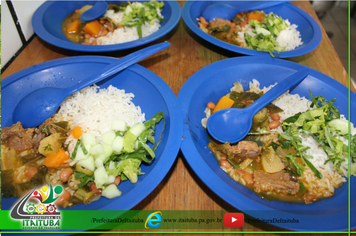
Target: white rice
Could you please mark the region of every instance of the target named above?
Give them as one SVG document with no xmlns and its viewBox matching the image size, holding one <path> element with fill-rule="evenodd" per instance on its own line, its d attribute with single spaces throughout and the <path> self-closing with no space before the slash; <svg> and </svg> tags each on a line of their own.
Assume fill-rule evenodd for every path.
<svg viewBox="0 0 356 236">
<path fill-rule="evenodd" d="M 139 36 L 137 32 L 137 28 L 135 27 L 128 27 L 124 26 L 126 27 L 118 28 L 112 32 L 110 32 L 105 36 L 100 37 L 96 38 L 92 38 L 91 37 L 90 42 L 96 40 L 98 45 L 102 45 L 115 44 L 127 42 L 139 39 Z M 142 25 L 142 37 L 145 37 L 152 34 L 157 31 L 158 31 L 161 25 L 158 19 L 156 19 L 153 25 L 147 22 L 146 21 L 144 25 Z M 121 22 L 124 15 L 124 12 L 121 11 L 116 13 L 115 14 L 113 10 L 108 10 L 106 14 L 103 16 L 111 18 L 114 22 Z M 158 12 L 159 16 L 163 18 L 161 14 L 159 9 L 157 9 L 157 14 Z"/>
<path fill-rule="evenodd" d="M 243 47 L 248 48 L 248 44 L 247 46 L 244 35 L 246 33 L 252 36 L 253 38 L 256 34 L 253 32 L 253 28 L 249 25 L 247 24 L 243 27 L 242 27 L 239 25 L 236 26 L 237 30 L 237 38 L 236 38 L 238 42 L 239 42 L 241 47 Z"/>
<path fill-rule="evenodd" d="M 61 105 L 59 111 L 55 114 L 54 119 L 57 121 L 69 121 L 71 128 L 78 126 L 85 132 L 92 133 L 98 140 L 102 140 L 100 135 L 110 130 L 112 119 L 120 119 L 125 121 L 129 127 L 137 123 L 143 123 L 145 120 L 145 115 L 139 106 L 135 106 L 132 100 L 134 98 L 134 94 L 130 93 L 125 93 L 125 90 L 121 90 L 110 85 L 107 89 L 100 89 L 95 85 L 84 89 L 74 94 L 65 100 Z"/>
<path fill-rule="evenodd" d="M 290 26 L 280 32 L 277 37 L 276 40 L 279 46 L 284 47 L 285 47 L 285 50 L 288 51 L 292 50 L 303 44 L 300 33 L 297 29 L 297 25 L 293 24 L 291 26 L 288 20 L 285 21 L 290 25 Z"/>
<path fill-rule="evenodd" d="M 299 112 L 304 112 L 308 110 L 312 102 L 304 97 L 300 97 L 300 95 L 298 94 L 291 94 L 287 91 L 275 100 L 273 103 L 274 104 L 284 110 L 280 113 L 279 114 L 281 117 L 281 122 Z M 271 85 L 269 87 L 265 87 L 261 89 L 260 88 L 260 82 L 253 78 L 252 82 L 249 83 L 250 91 L 258 93 L 258 92 L 262 91 L 265 93 L 271 89 L 271 88 L 277 84 Z M 282 132 L 281 128 L 278 132 Z"/>
</svg>

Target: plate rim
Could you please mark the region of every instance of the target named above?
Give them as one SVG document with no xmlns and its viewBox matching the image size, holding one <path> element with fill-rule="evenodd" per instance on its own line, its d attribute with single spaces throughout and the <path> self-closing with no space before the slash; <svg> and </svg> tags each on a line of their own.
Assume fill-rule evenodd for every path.
<svg viewBox="0 0 356 236">
<path fill-rule="evenodd" d="M 195 34 L 206 41 L 214 45 L 233 52 L 248 55 L 262 56 L 271 57 L 269 53 L 241 47 L 230 44 L 223 41 L 215 38 L 202 31 L 194 22 L 191 18 L 189 12 L 193 4 L 202 1 L 196 0 L 198 1 L 189 1 L 185 2 L 182 8 L 182 17 L 184 21 L 190 30 Z M 287 58 L 299 56 L 306 54 L 312 51 L 318 47 L 322 39 L 322 33 L 321 29 L 319 25 L 308 13 L 296 6 L 287 2 L 282 4 L 288 7 L 297 12 L 305 17 L 312 26 L 314 32 L 315 32 L 311 41 L 305 48 L 297 50 L 288 51 L 284 51 L 277 55 L 274 52 L 274 57 L 281 58 Z"/>
<path fill-rule="evenodd" d="M 42 4 L 36 10 L 32 17 L 31 22 L 34 32 L 37 36 L 46 42 L 54 46 L 65 49 L 74 51 L 89 52 L 103 52 L 118 51 L 138 47 L 154 41 L 164 36 L 170 32 L 178 23 L 181 17 L 181 9 L 179 3 L 175 0 L 165 0 L 164 3 L 169 5 L 172 10 L 172 14 L 169 20 L 164 27 L 162 27 L 157 31 L 152 34 L 137 40 L 132 41 L 123 43 L 106 45 L 87 45 L 77 44 L 70 41 L 66 41 L 55 37 L 47 31 L 44 27 L 42 23 L 42 17 L 44 13 L 51 5 L 56 3 L 57 1 L 48 0 Z"/>
<path fill-rule="evenodd" d="M 344 85 L 328 76 L 318 71 L 303 65 L 293 62 L 281 59 L 257 56 L 244 56 L 240 57 L 228 58 L 209 64 L 193 74 L 185 83 L 179 91 L 178 98 L 182 108 L 184 125 L 183 130 L 184 140 L 183 138 L 181 145 L 181 150 L 185 159 L 194 172 L 198 177 L 209 189 L 235 209 L 245 212 L 251 216 L 257 218 L 259 215 L 254 211 L 266 211 L 282 213 L 286 218 L 295 215 L 270 208 L 268 206 L 257 203 L 234 190 L 225 182 L 216 175 L 214 181 L 211 181 L 211 175 L 215 175 L 215 173 L 205 161 L 204 161 L 192 140 L 193 139 L 188 122 L 189 118 L 187 113 L 190 105 L 190 100 L 196 88 L 200 86 L 204 81 L 204 76 L 200 75 L 205 71 L 209 71 L 209 67 L 217 66 L 217 64 L 221 66 L 224 65 L 225 61 L 234 61 L 237 65 L 239 61 L 246 62 L 246 58 L 252 65 L 251 61 L 258 63 L 272 64 L 285 67 L 288 65 L 290 69 L 309 68 L 311 76 L 322 75 L 333 87 L 347 89 Z M 318 218 L 318 220 L 323 220 L 331 215 L 334 219 L 338 219 L 344 216 L 345 212 L 341 211 L 336 214 L 323 215 L 323 219 Z M 298 231 L 305 231 L 296 224 L 294 228 L 293 224 L 282 228 Z M 348 230 L 346 222 L 344 227 L 334 227 L 333 231 L 341 231 Z M 352 104 L 356 106 L 356 93 L 351 93 Z M 302 215 L 304 220 L 306 216 L 310 222 L 316 219 L 311 216 Z M 236 205 L 236 196 L 236 192 L 241 197 L 240 202 Z M 230 190 L 227 196 L 223 195 L 224 189 L 228 189 Z M 316 230 L 308 228 L 307 231 L 326 231 L 321 229 Z M 271 223 L 273 226 L 282 227 L 281 224 Z M 352 228 L 356 228 L 356 222 L 353 222 Z M 246 209 L 243 205 L 249 205 L 250 209 Z M 355 205 L 352 209 L 356 209 Z M 251 209 L 251 202 L 253 207 Z M 314 78 L 321 81 L 323 80 Z"/>
</svg>

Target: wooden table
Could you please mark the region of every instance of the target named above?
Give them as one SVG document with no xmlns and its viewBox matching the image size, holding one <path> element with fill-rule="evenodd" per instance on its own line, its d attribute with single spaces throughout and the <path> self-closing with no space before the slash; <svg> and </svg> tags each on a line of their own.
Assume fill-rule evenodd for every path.
<svg viewBox="0 0 356 236">
<path fill-rule="evenodd" d="M 138 63 L 152 71 L 165 81 L 171 88 L 176 95 L 187 79 L 200 69 L 212 63 L 226 58 L 240 56 L 239 54 L 233 53 L 217 47 L 205 41 L 194 35 L 181 19 L 176 28 L 166 36 L 152 43 L 153 44 L 160 42 L 168 41 L 171 43 L 171 47 Z M 232 210 L 233 208 L 209 189 L 203 183 L 192 170 L 185 160 L 180 151 L 173 166 L 168 174 L 156 189 L 134 208 L 136 210 Z M 322 30 L 323 38 L 319 46 L 313 51 L 305 55 L 293 58 L 287 59 L 307 66 L 323 73 L 348 86 L 348 75 L 326 33 L 310 4 L 309 1 L 293 1 L 293 3 L 307 12 L 318 22 Z M 78 55 L 83 55 L 84 53 L 69 51 L 57 48 L 43 41 L 36 36 L 3 73 L 2 79 L 16 72 L 33 65 L 54 59 Z M 277 231 L 284 230 L 268 225 L 258 228 L 253 225 L 245 224 L 244 228 L 236 230 L 247 231 Z M 106 56 L 121 57 L 140 48 L 116 52 L 104 53 L 96 54 Z M 179 2 L 182 7 L 184 2 Z M 354 87 L 352 91 L 356 91 Z"/>
</svg>

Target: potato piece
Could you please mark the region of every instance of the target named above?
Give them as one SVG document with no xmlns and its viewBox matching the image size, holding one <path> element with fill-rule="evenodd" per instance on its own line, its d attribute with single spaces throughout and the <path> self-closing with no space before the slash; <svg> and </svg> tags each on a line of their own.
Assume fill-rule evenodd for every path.
<svg viewBox="0 0 356 236">
<path fill-rule="evenodd" d="M 289 149 L 283 149 L 279 146 L 276 150 L 276 152 L 275 150 L 277 156 L 279 156 L 281 160 L 285 167 L 288 167 L 289 165 L 289 163 L 287 159 L 286 158 L 287 155 L 290 154 L 294 156 L 296 155 L 296 151 L 295 151 L 294 147 L 290 147 Z"/>
<path fill-rule="evenodd" d="M 294 155 L 292 156 L 296 155 L 296 152 L 294 148 L 292 147 L 291 147 L 288 149 L 283 149 L 279 146 L 276 150 L 276 154 L 283 158 L 284 158 L 289 154 Z"/>
<path fill-rule="evenodd" d="M 42 155 L 46 156 L 54 154 L 60 149 L 62 144 L 61 145 L 60 138 L 61 134 L 59 133 L 55 133 L 41 140 L 38 150 Z"/>
<path fill-rule="evenodd" d="M 21 164 L 18 160 L 16 151 L 13 149 L 9 149 L 11 150 L 6 150 L 2 151 L 1 156 L 1 171 L 13 170 L 14 169 L 20 166 L 21 166 Z"/>
<path fill-rule="evenodd" d="M 262 152 L 261 161 L 261 165 L 265 172 L 269 173 L 273 173 L 278 172 L 285 168 L 281 160 L 276 154 L 272 147 L 268 147 Z"/>
</svg>

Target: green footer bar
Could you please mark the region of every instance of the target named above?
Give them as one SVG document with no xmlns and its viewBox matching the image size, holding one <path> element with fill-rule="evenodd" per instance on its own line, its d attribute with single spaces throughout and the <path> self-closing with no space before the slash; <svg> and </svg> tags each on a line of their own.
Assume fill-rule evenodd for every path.
<svg viewBox="0 0 356 236">
<path fill-rule="evenodd" d="M 135 232 L 163 232 L 186 233 L 190 231 L 199 232 L 241 232 L 246 233 L 253 228 L 256 227 L 265 231 L 270 231 L 268 227 L 274 226 L 272 230 L 276 230 L 276 226 L 281 228 L 280 232 L 292 232 L 283 230 L 283 228 L 298 228 L 298 224 L 304 224 L 303 217 L 299 218 L 284 218 L 280 217 L 280 213 L 272 211 L 258 212 L 262 217 L 250 217 L 248 213 L 204 210 L 199 211 L 169 210 L 159 210 L 155 211 L 141 210 L 118 211 L 88 210 L 59 210 L 53 211 L 49 210 L 45 213 L 40 213 L 37 211 L 30 211 L 26 214 L 7 210 L 0 210 L 0 223 L 1 233 L 8 233 L 23 232 L 36 233 L 45 232 L 78 233 L 78 231 L 97 232 L 101 232 L 104 230 L 115 230 L 110 232 L 118 233 L 121 229 L 126 233 L 131 230 Z M 327 230 L 322 233 L 329 233 Z M 255 211 L 252 215 L 256 215 Z"/>
</svg>

